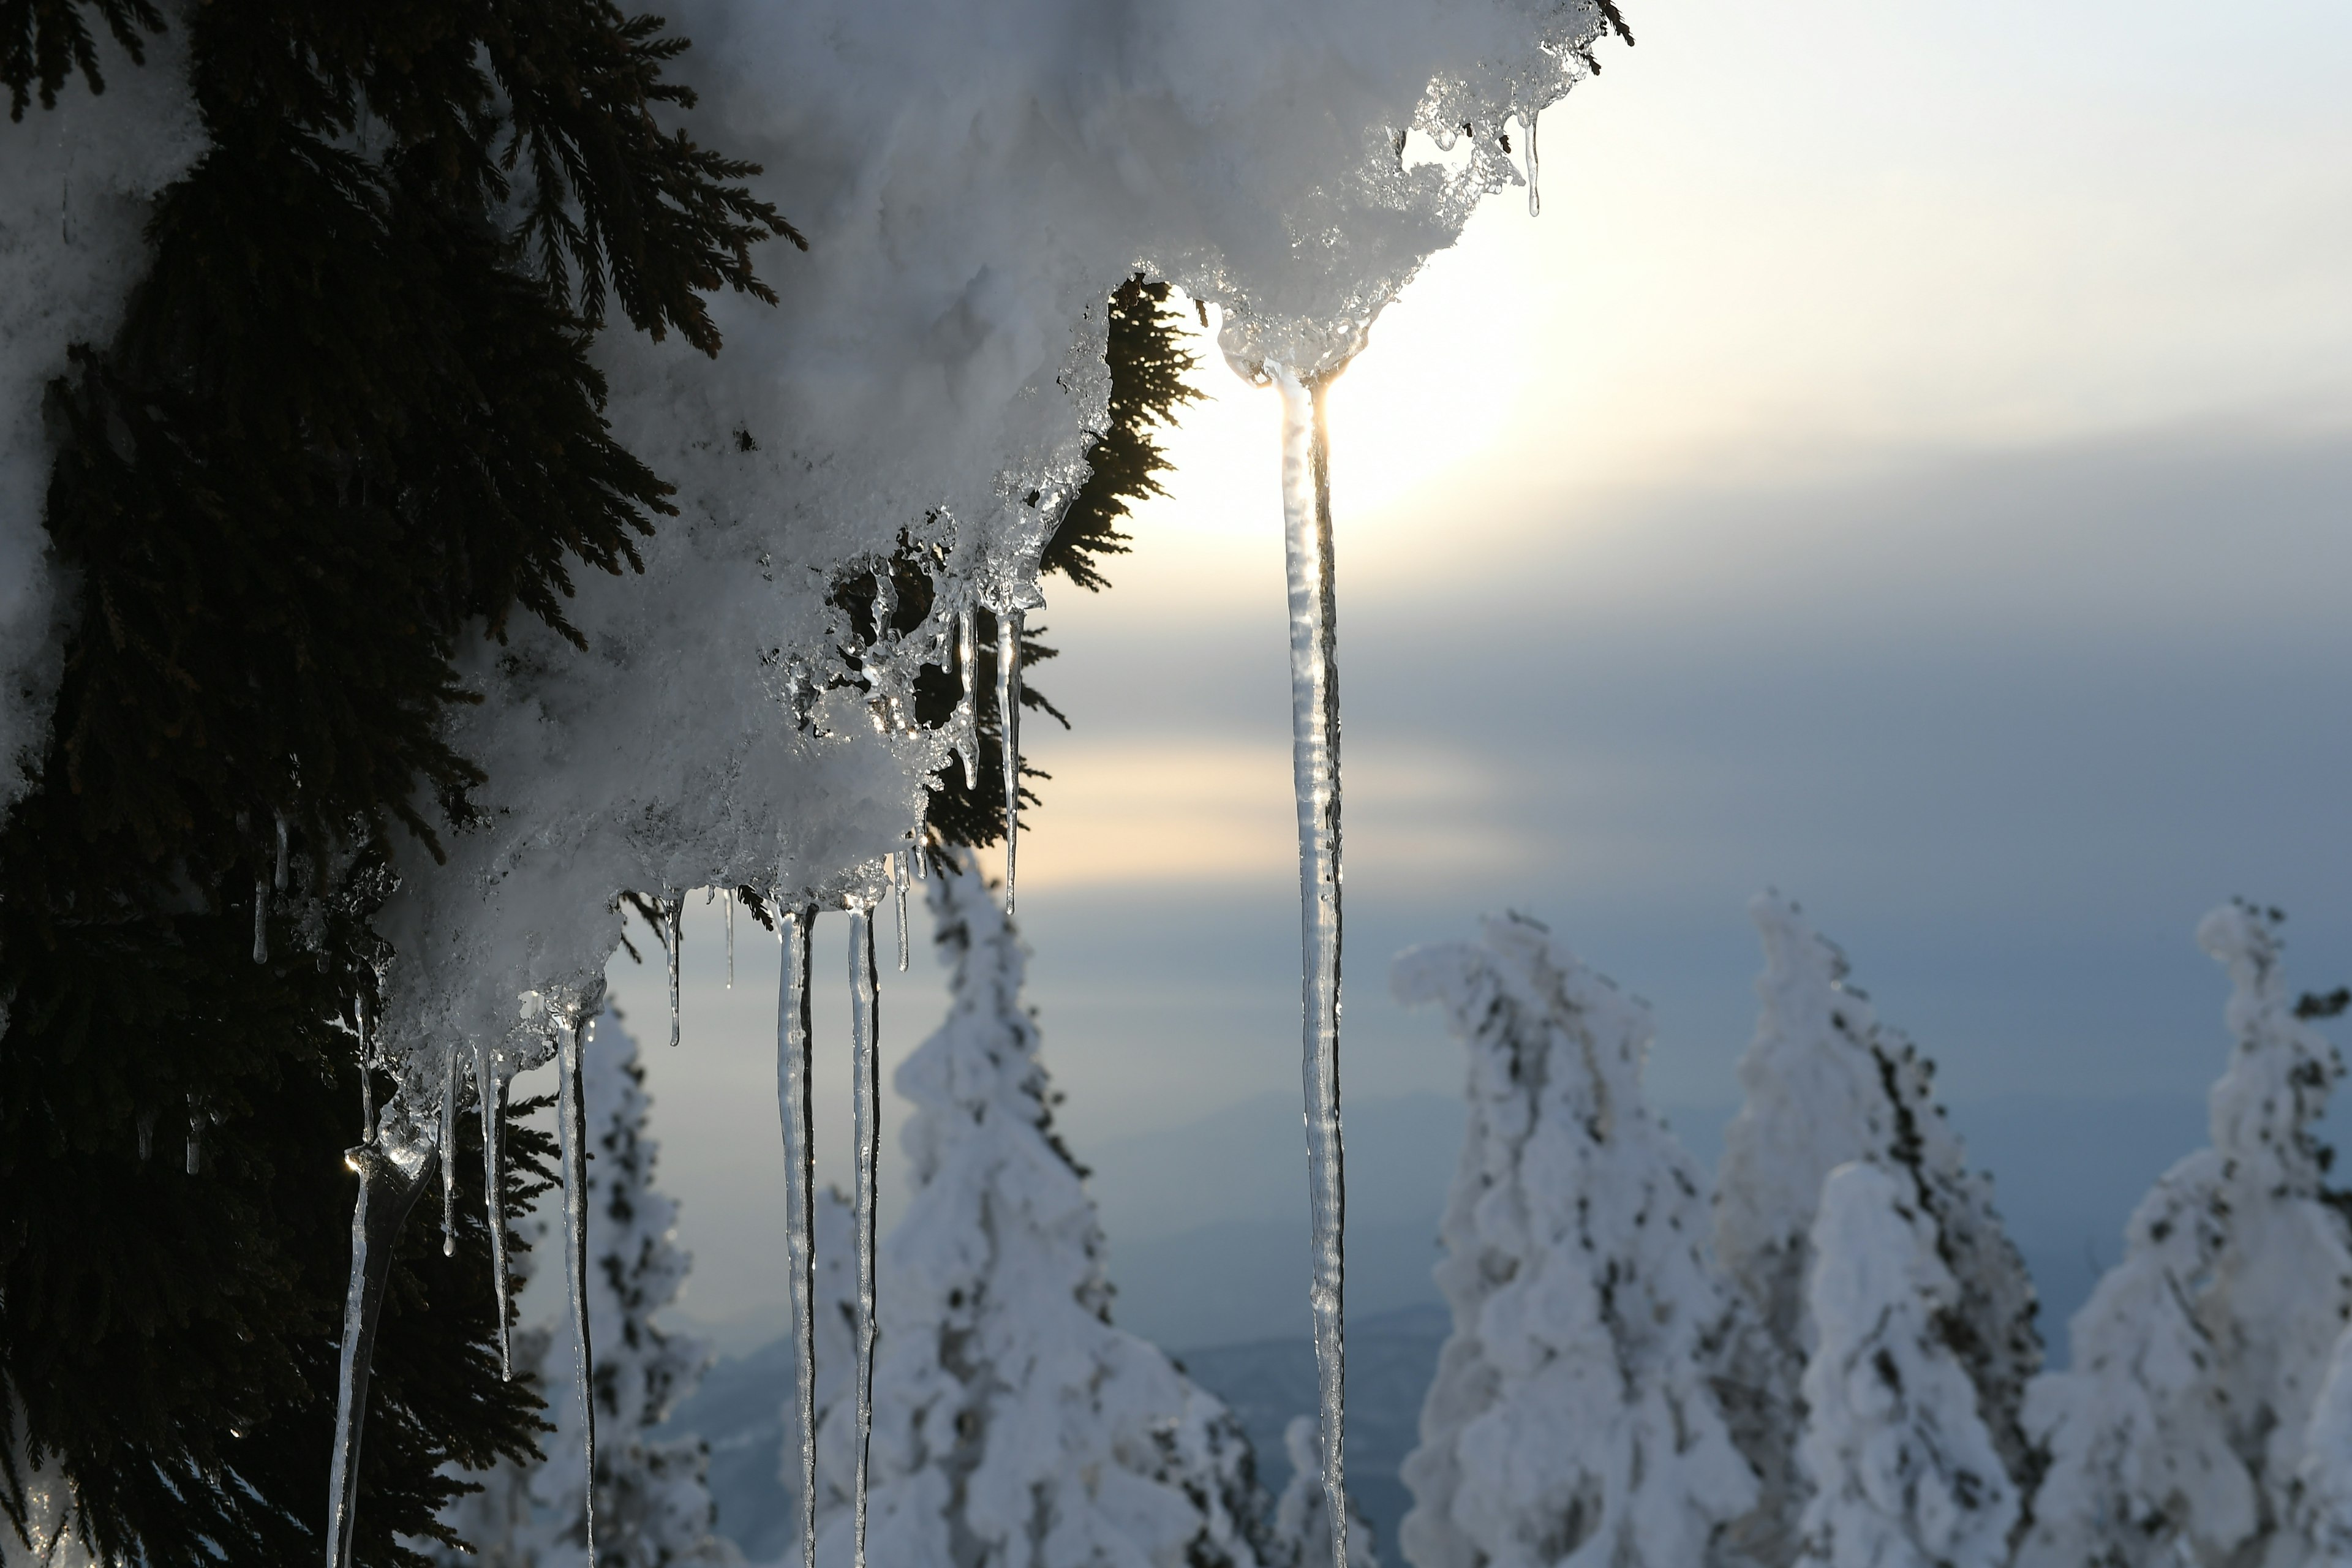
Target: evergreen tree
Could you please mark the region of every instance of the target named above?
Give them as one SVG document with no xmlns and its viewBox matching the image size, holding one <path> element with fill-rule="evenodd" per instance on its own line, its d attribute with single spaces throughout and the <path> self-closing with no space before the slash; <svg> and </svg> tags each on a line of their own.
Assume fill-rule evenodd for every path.
<svg viewBox="0 0 2352 1568">
<path fill-rule="evenodd" d="M 1706 1258 L 1705 1198 L 1696 1165 L 1643 1102 L 1640 1073 L 1653 1031 L 1647 1010 L 1580 963 L 1535 922 L 1517 915 L 1485 922 L 1483 942 L 1416 949 L 1395 961 L 1391 986 L 1403 1004 L 1440 1003 L 1468 1057 L 1469 1129 L 1443 1223 L 1437 1281 L 1453 1311 L 1453 1327 L 1422 1413 L 1420 1444 L 1402 1468 L 1415 1502 L 1400 1531 L 1403 1552 L 1419 1568 L 1685 1567 L 1706 1561 L 1721 1530 L 1756 1503 L 1756 1477 L 1733 1444 L 1707 1374 L 1737 1315 Z"/>
<path fill-rule="evenodd" d="M 2345 1568 L 2352 1563 L 2352 1328 L 2338 1338 L 2303 1438 L 2305 1455 L 2299 1466 L 2295 1552 L 2313 1568 Z"/>
<path fill-rule="evenodd" d="M 1293 1418 L 1285 1430 L 1285 1447 L 1292 1473 L 1275 1506 L 1265 1557 L 1267 1568 L 1322 1568 L 1333 1559 L 1328 1498 L 1322 1479 L 1322 1446 L 1318 1417 L 1301 1415 Z M 1351 1493 L 1347 1496 L 1347 1568 L 1381 1568 L 1374 1531 L 1359 1510 Z"/>
<path fill-rule="evenodd" d="M 2327 1488 L 2305 1505 L 2306 1435 L 2331 1428 L 2320 1394 L 2352 1304 L 2352 1237 L 2323 1179 L 2330 1156 L 2313 1131 L 2342 1067 L 2331 1046 L 2304 1021 L 2281 970 L 2277 912 L 2236 903 L 2212 910 L 2198 927 L 2199 943 L 2228 970 L 2233 987 L 2225 1016 L 2235 1042 L 2228 1069 L 2209 1092 L 2212 1144 L 2175 1164 L 2131 1219 L 2125 1255 L 2072 1322 L 2072 1366 L 2036 1380 L 2027 1407 L 2027 1425 L 2052 1459 L 2019 1560 L 2023 1568 L 2069 1568 L 2086 1562 L 2128 1568 L 2168 1559 L 2210 1564 L 2295 1561 L 2301 1548 L 2296 1519 L 2326 1505 Z"/>
<path fill-rule="evenodd" d="M 2001 1568 L 2019 1504 L 2018 1493 L 1977 1409 L 1977 1389 L 1957 1354 L 1945 1321 L 1958 1303 L 1958 1287 L 1941 1258 L 1936 1224 L 1916 1202 L 1916 1186 L 1905 1175 L 1875 1163 L 1858 1162 L 1836 1167 L 1825 1180 L 1812 1236 L 1808 1301 L 1818 1341 L 1802 1380 L 1807 1415 L 1799 1457 L 1812 1494 L 1803 1511 L 1801 1562 L 1829 1568 Z"/>
<path fill-rule="evenodd" d="M 900 1068 L 895 1083 L 916 1109 L 904 1134 L 913 1182 L 904 1216 L 887 1243 L 876 1383 L 869 1550 L 872 1561 L 911 1568 L 1081 1568 L 1095 1564 L 1258 1568 L 1253 1528 L 1262 1506 L 1246 1441 L 1233 1416 L 1154 1347 L 1111 1326 L 1101 1232 L 1079 1169 L 1054 1132 L 1035 1024 L 1020 999 L 1025 959 L 1017 936 L 968 855 L 953 853 L 929 888 L 938 941 L 954 963 L 949 1018 Z M 846 1563 L 851 1521 L 838 1510 L 820 1529 L 824 1560 Z M 848 1447 L 845 1401 L 825 1415 L 820 1436 L 835 1454 Z"/>
<path fill-rule="evenodd" d="M 74 584 L 53 721 L 33 786 L 0 828 L 0 1192 L 1 1510 L 22 1538 L 33 1472 L 70 1477 L 76 1534 L 100 1558 L 176 1565 L 318 1559 L 352 1213 L 339 1162 L 359 1096 L 351 1031 L 385 955 L 369 921 L 386 892 L 389 835 L 465 824 L 475 767 L 442 739 L 460 644 L 530 616 L 560 630 L 574 570 L 627 571 L 667 487 L 611 438 L 588 342 L 608 300 L 637 329 L 719 346 L 701 292 L 729 287 L 764 296 L 750 250 L 790 227 L 736 183 L 752 172 L 660 127 L 655 110 L 690 98 L 663 73 L 685 42 L 603 0 L 432 0 L 389 8 L 218 0 L 182 10 L 137 0 L 11 0 L 0 5 L 0 70 L 18 115 L 75 112 L 73 79 L 100 89 L 99 31 L 135 58 L 154 28 L 171 28 L 206 145 L 152 203 L 142 275 L 105 338 L 76 346 L 49 386 L 46 534 Z M 485 1226 L 467 1220 L 452 1259 L 419 1233 L 404 1238 L 370 1390 L 356 1561 L 412 1563 L 466 1468 L 529 1451 L 533 1396 L 496 1374 Z M 203 1131 L 202 1170 L 141 1154 L 192 1119 Z"/>
<path fill-rule="evenodd" d="M 1799 1381 L 1817 1342 L 1808 1295 L 1813 1226 L 1828 1172 L 1853 1160 L 1873 1161 L 1906 1177 L 1958 1294 L 1941 1321 L 1977 1391 L 1977 1403 L 2015 1493 L 2031 1490 L 2036 1461 L 2018 1419 L 2025 1386 L 2042 1361 L 2032 1282 L 1994 1209 L 1990 1177 L 1968 1168 L 1965 1151 L 1933 1095 L 1933 1063 L 1897 1032 L 1879 1023 L 1867 995 L 1848 984 L 1844 953 L 1813 930 L 1794 903 L 1769 892 L 1749 905 L 1766 950 L 1767 966 L 1756 984 L 1762 1008 L 1756 1035 L 1738 1064 L 1744 1103 L 1728 1128 L 1714 1199 L 1716 1255 L 1754 1309 L 1761 1331 L 1735 1339 L 1723 1363 L 1738 1438 L 1768 1479 L 1758 1517 L 1743 1522 L 1741 1536 L 1763 1562 L 1780 1563 L 1794 1547 L 1804 1484 L 1787 1466 L 1804 1412 Z"/>
</svg>

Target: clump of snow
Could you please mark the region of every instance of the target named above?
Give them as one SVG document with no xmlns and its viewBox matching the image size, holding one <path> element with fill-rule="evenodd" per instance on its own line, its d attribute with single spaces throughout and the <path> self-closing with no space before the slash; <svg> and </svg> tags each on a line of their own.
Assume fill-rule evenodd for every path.
<svg viewBox="0 0 2352 1568">
<path fill-rule="evenodd" d="M 903 1134 L 913 1185 L 902 1220 L 885 1244 L 868 1531 L 870 1560 L 901 1568 L 969 1568 L 1015 1562 L 1066 1568 L 1098 1563 L 1258 1567 L 1253 1531 L 1263 1500 L 1251 1478 L 1248 1444 L 1233 1416 L 1154 1347 L 1110 1324 L 1101 1230 L 1078 1171 L 1053 1131 L 1035 1024 L 1020 999 L 1025 953 L 969 856 L 957 855 L 929 886 L 939 940 L 955 964 L 951 1007 L 946 1021 L 900 1068 L 895 1083 L 915 1108 Z M 820 1423 L 821 1463 L 837 1489 L 852 1471 L 849 1401 L 838 1397 Z M 847 1563 L 852 1512 L 835 1500 L 820 1517 L 820 1558 Z"/>
<path fill-rule="evenodd" d="M 1755 1505 L 1756 1478 L 1730 1439 L 1708 1373 L 1737 1313 L 1706 1257 L 1706 1207 L 1697 1167 L 1643 1102 L 1641 1068 L 1653 1031 L 1647 1009 L 1584 966 L 1535 923 L 1517 916 L 1485 922 L 1482 942 L 1415 949 L 1396 960 L 1391 978 L 1401 1002 L 1440 1004 L 1467 1053 L 1470 1113 L 1462 1160 L 1443 1221 L 1437 1280 L 1453 1311 L 1453 1328 L 1422 1414 L 1421 1443 L 1402 1469 L 1416 1503 L 1401 1528 L 1403 1552 L 1419 1568 L 1555 1568 L 1556 1564 L 1701 1563 L 1722 1528 Z"/>
<path fill-rule="evenodd" d="M 695 0 L 670 14 L 697 47 L 677 67 L 704 95 L 692 121 L 706 142 L 766 165 L 756 184 L 810 238 L 806 256 L 773 246 L 761 264 L 782 302 L 714 301 L 728 346 L 716 361 L 615 330 L 600 345 L 622 439 L 678 487 L 682 513 L 646 544 L 644 579 L 584 581 L 570 615 L 592 645 L 583 656 L 530 626 L 466 668 L 485 703 L 456 718 L 455 740 L 488 770 L 480 826 L 456 837 L 446 868 L 412 851 L 384 926 L 396 947 L 387 1037 L 412 1055 L 508 1034 L 518 993 L 584 984 L 616 942 L 615 892 L 737 884 L 826 901 L 880 880 L 877 865 L 920 820 L 923 779 L 946 753 L 870 692 L 944 655 L 951 621 L 940 618 L 878 653 L 825 600 L 835 575 L 909 545 L 930 556 L 940 607 L 1038 605 L 1037 553 L 1107 413 L 1102 349 L 1108 290 L 1139 268 L 1219 307 L 1235 361 L 1327 370 L 1355 349 L 1380 307 L 1455 235 L 1479 195 L 1518 179 L 1503 139 L 1575 82 L 1601 17 L 1588 0 L 1304 0 L 1246 9 L 1034 0 L 972 8 L 920 0 L 823 0 L 806 6 Z M 1467 149 L 1451 161 L 1417 155 L 1429 139 Z M 508 1048 L 528 1061 L 542 1047 L 518 1035 Z"/>
<path fill-rule="evenodd" d="M 1874 1162 L 1908 1181 L 1956 1292 L 1946 1323 L 2011 1482 L 2030 1482 L 2033 1464 L 2018 1417 L 2026 1385 L 2041 1363 L 2032 1281 L 1995 1212 L 1990 1177 L 1969 1168 L 1965 1150 L 1933 1097 L 1933 1065 L 1898 1032 L 1880 1023 L 1867 996 L 1851 984 L 1843 952 L 1814 930 L 1793 901 L 1768 892 L 1749 904 L 1767 957 L 1756 987 L 1762 1006 L 1755 1036 L 1738 1065 L 1744 1102 L 1727 1129 L 1714 1199 L 1716 1255 L 1754 1310 L 1761 1331 L 1738 1337 L 1726 1358 L 1727 1392 L 1737 1437 L 1767 1478 L 1766 1508 L 1741 1532 L 1765 1562 L 1786 1562 L 1804 1484 L 1787 1469 L 1801 1406 L 1798 1382 L 1818 1342 L 1810 1296 L 1814 1226 L 1828 1173 L 1853 1160 Z"/>
<path fill-rule="evenodd" d="M 2236 902 L 2212 910 L 2198 927 L 2199 943 L 2227 968 L 2233 985 L 2225 1017 L 2235 1042 L 2228 1069 L 2208 1094 L 2212 1145 L 2179 1162 L 2142 1203 L 2126 1229 L 2126 1252 L 2072 1322 L 2073 1367 L 2036 1380 L 2027 1404 L 2027 1426 L 2051 1457 L 2020 1568 L 2063 1568 L 2093 1559 L 2130 1567 L 2184 1556 L 2203 1563 L 2297 1557 L 2296 1521 L 2326 1541 L 2341 1492 L 2334 1457 L 2305 1445 L 2330 1439 L 2343 1418 L 2341 1389 L 2323 1398 L 2352 1303 L 2352 1254 L 2342 1213 L 2328 1201 L 2315 1126 L 2342 1067 L 2330 1045 L 2298 1017 L 2282 971 L 2276 916 Z"/>
<path fill-rule="evenodd" d="M 148 43 L 146 65 L 133 65 L 102 25 L 92 29 L 106 90 L 95 96 L 75 77 L 48 110 L 30 106 L 19 122 L 0 121 L 0 814 L 15 803 L 39 761 L 61 665 L 67 590 L 49 555 L 43 518 L 53 452 L 41 418 L 44 388 L 68 370 L 68 347 L 78 342 L 101 346 L 112 333 L 146 260 L 142 234 L 151 198 L 191 166 L 206 144 L 184 74 L 184 38 L 177 30 Z"/>
<path fill-rule="evenodd" d="M 1977 1390 L 1949 1343 L 1944 1320 L 1958 1304 L 1957 1283 L 1938 1255 L 1935 1221 L 1916 1204 L 1912 1183 L 1878 1164 L 1858 1162 L 1837 1167 L 1826 1179 L 1811 1237 L 1814 1258 L 1807 1299 L 1819 1340 L 1801 1383 L 1808 1413 L 1799 1458 L 1813 1492 L 1802 1513 L 1801 1562 L 1839 1568 L 1997 1568 L 2005 1562 L 2020 1498 L 1977 1410 Z"/>
</svg>

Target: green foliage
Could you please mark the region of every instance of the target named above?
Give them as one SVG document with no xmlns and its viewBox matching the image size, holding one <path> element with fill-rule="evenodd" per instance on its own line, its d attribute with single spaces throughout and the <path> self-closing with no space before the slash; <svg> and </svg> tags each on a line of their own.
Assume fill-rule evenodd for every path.
<svg viewBox="0 0 2352 1568">
<path fill-rule="evenodd" d="M 1155 476 L 1171 468 L 1152 433 L 1174 424 L 1179 407 L 1201 395 L 1184 382 L 1197 358 L 1183 346 L 1182 314 L 1167 307 L 1171 287 L 1139 277 L 1125 281 L 1111 294 L 1106 357 L 1110 373 L 1109 430 L 1087 453 L 1090 473 L 1042 553 L 1042 569 L 1093 592 L 1108 586 L 1099 558 L 1126 552 L 1129 536 L 1116 527 L 1135 503 L 1164 492 Z M 984 609 L 976 613 L 975 699 L 980 779 L 968 782 L 954 760 L 932 776 L 926 815 L 927 837 L 934 846 L 994 844 L 1004 833 L 1002 734 L 996 699 L 996 618 Z M 890 628 L 902 634 L 923 627 L 933 610 L 932 564 L 904 542 L 887 564 L 897 601 Z M 916 722 L 930 729 L 944 726 L 961 699 L 961 679 L 952 648 L 947 666 L 923 666 L 916 683 Z M 877 588 L 871 569 L 846 574 L 835 585 L 831 601 L 846 614 L 860 640 L 870 644 L 884 632 L 876 622 Z M 1028 675 L 1057 652 L 1035 638 L 1044 628 L 1024 626 L 1021 639 L 1022 707 L 1068 726 L 1068 721 Z M 1051 777 L 1024 761 L 1020 771 L 1024 780 Z M 1040 804 L 1024 784 L 1024 805 Z"/>
<path fill-rule="evenodd" d="M 1106 355 L 1111 374 L 1108 433 L 1088 451 L 1091 474 L 1065 515 L 1044 553 L 1042 566 L 1092 592 L 1108 585 L 1097 566 L 1097 557 L 1126 552 L 1128 538 L 1115 525 L 1130 515 L 1130 503 L 1165 493 L 1155 476 L 1171 468 L 1152 435 L 1155 428 L 1174 424 L 1178 408 L 1200 395 L 1183 381 L 1197 361 L 1182 345 L 1180 313 L 1166 308 L 1171 289 L 1165 282 L 1147 282 L 1139 276 L 1122 284 L 1111 296 Z"/>
<path fill-rule="evenodd" d="M 0 836 L 0 1508 L 22 1534 L 27 1499 L 15 1446 L 73 1477 L 79 1533 L 101 1554 L 160 1567 L 320 1558 L 353 1184 L 339 1156 L 359 1129 L 351 1021 L 385 956 L 368 922 L 389 891 L 389 833 L 433 837 L 428 808 L 462 826 L 478 771 L 444 739 L 461 643 L 527 615 L 579 642 L 562 610 L 576 570 L 630 571 L 668 488 L 611 437 L 587 342 L 609 296 L 638 329 L 719 348 L 701 291 L 730 286 L 766 299 L 749 252 L 790 226 L 733 182 L 752 172 L 657 125 L 655 107 L 690 101 L 662 72 L 685 42 L 597 0 L 316 5 L 284 0 L 211 0 L 186 12 L 194 84 L 211 149 L 154 208 L 149 265 L 114 342 L 80 348 L 47 403 L 57 447 L 45 521 L 79 598 L 44 770 Z M 394 1535 L 426 1536 L 455 1483 L 440 1472 L 527 1450 L 537 1399 L 496 1376 L 488 1241 L 477 1163 L 459 1167 L 475 1195 L 454 1258 L 413 1221 L 379 1339 L 362 1458 L 358 1561 L 417 1563 Z M 17 112 L 79 73 L 100 90 L 92 16 L 131 53 L 162 18 L 144 0 L 0 0 L 0 70 Z M 190 1176 L 176 1158 L 193 1104 L 205 1119 L 205 1168 Z M 545 1152 L 518 1130 L 519 1204 Z M 287 889 L 272 892 L 282 823 L 290 852 Z M 257 902 L 273 962 L 254 960 Z"/>
</svg>

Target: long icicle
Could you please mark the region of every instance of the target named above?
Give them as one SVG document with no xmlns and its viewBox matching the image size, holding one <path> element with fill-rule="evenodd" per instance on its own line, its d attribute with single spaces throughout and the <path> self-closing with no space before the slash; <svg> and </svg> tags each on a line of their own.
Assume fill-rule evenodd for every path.
<svg viewBox="0 0 2352 1568">
<path fill-rule="evenodd" d="M 876 1342 L 876 1227 L 878 1150 L 878 998 L 871 908 L 854 902 L 850 908 L 850 970 L 855 1085 L 856 1281 L 856 1436 L 854 1568 L 865 1568 L 872 1409 L 873 1357 Z"/>
<path fill-rule="evenodd" d="M 352 1263 L 341 1335 L 334 1447 L 331 1461 L 327 1568 L 348 1568 L 352 1556 L 361 1445 L 374 1338 L 399 1226 L 427 1183 L 435 1151 L 431 1142 L 403 1122 L 401 1136 L 357 1145 L 346 1153 L 345 1164 L 361 1177 L 352 1226 Z"/>
<path fill-rule="evenodd" d="M 458 1058 L 454 1046 L 446 1055 L 438 1130 L 438 1146 L 442 1152 L 440 1162 L 443 1194 L 443 1248 L 445 1257 L 454 1257 L 456 1168 L 455 1154 L 457 1146 Z"/>
<path fill-rule="evenodd" d="M 559 1091 L 559 1130 L 562 1142 L 563 1207 L 566 1230 L 565 1261 L 573 1332 L 575 1395 L 579 1402 L 586 1481 L 583 1495 L 586 1560 L 591 1568 L 595 1566 L 595 1425 L 587 1295 L 587 1162 L 583 1033 L 593 1038 L 594 1016 L 583 1020 L 576 1016 L 559 1021 L 559 1043 L 562 1055 Z"/>
<path fill-rule="evenodd" d="M 358 1053 L 362 1104 L 362 1142 L 373 1142 L 376 1133 L 372 1059 L 372 1042 L 370 1037 L 368 1005 L 364 995 L 354 1002 L 358 1028 Z"/>
<path fill-rule="evenodd" d="M 967 790 L 977 793 L 980 783 L 977 742 L 977 643 L 975 610 L 968 605 L 955 612 L 956 648 L 961 688 L 959 703 L 950 720 L 950 742 L 956 752 Z"/>
<path fill-rule="evenodd" d="M 1347 1565 L 1344 1479 L 1343 1163 L 1339 1073 L 1341 932 L 1339 710 L 1336 671 L 1335 597 L 1325 399 L 1329 375 L 1304 381 L 1286 367 L 1268 366 L 1283 397 L 1283 496 L 1286 524 L 1294 738 L 1294 779 L 1299 834 L 1302 904 L 1303 1079 L 1312 1228 L 1311 1311 L 1319 1385 L 1324 1486 L 1335 1568 Z"/>
<path fill-rule="evenodd" d="M 1013 913 L 1019 805 L 1019 697 L 1020 693 L 1019 650 L 1023 613 L 1016 609 L 998 612 L 999 642 L 997 665 L 999 718 L 1003 775 L 1005 847 L 1004 905 L 1007 915 Z"/>
<path fill-rule="evenodd" d="M 509 1324 L 511 1314 L 503 1194 L 502 1128 L 506 1086 L 496 1069 L 494 1052 L 487 1044 L 477 1044 L 474 1049 L 474 1076 L 482 1124 L 486 1207 L 491 1244 L 499 1348 L 502 1378 L 510 1382 L 513 1375 Z"/>
<path fill-rule="evenodd" d="M 801 1519 L 803 1568 L 814 1568 L 817 1502 L 815 1425 L 814 1201 L 814 1154 L 812 1100 L 813 1041 L 810 973 L 813 906 L 784 910 L 780 923 L 784 949 L 780 973 L 777 1052 L 778 1095 L 786 1166 L 786 1234 L 800 1441 Z"/>
<path fill-rule="evenodd" d="M 685 899 L 682 893 L 667 901 L 667 936 L 670 1023 L 670 1046 L 674 1049 L 679 1046 L 681 1035 L 681 970 L 682 919 Z"/>
<path fill-rule="evenodd" d="M 908 913 L 908 891 L 911 877 L 908 863 L 912 851 L 899 850 L 893 853 L 888 861 L 896 902 L 898 949 L 898 971 L 903 973 L 908 972 L 910 961 Z"/>
</svg>

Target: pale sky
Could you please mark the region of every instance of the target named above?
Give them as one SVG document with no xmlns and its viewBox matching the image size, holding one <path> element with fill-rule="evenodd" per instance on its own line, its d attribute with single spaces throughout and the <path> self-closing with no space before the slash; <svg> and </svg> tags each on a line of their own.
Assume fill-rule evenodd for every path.
<svg viewBox="0 0 2352 1568">
<path fill-rule="evenodd" d="M 1767 882 L 1797 896 L 1851 952 L 1882 1010 L 1941 1058 L 1954 1100 L 2199 1088 L 2221 1064 L 2221 980 L 2189 938 L 2202 910 L 2236 892 L 2287 906 L 2294 972 L 2314 988 L 2352 979 L 2352 755 L 2345 677 L 2352 664 L 2352 11 L 2335 4 L 1803 4 L 1666 0 L 1627 7 L 1639 41 L 1542 121 L 1541 217 L 1505 192 L 1386 315 L 1331 398 L 1349 850 L 1348 1083 L 1359 1096 L 1455 1092 L 1459 1058 L 1434 1024 L 1387 1001 L 1386 960 L 1407 942 L 1466 936 L 1480 908 L 1523 907 L 1659 1009 L 1654 1092 L 1679 1106 L 1729 1104 L 1759 961 L 1742 907 Z M 1056 584 L 1042 620 L 1064 657 L 1036 675 L 1076 728 L 1030 727 L 1030 757 L 1054 775 L 1024 837 L 1022 901 L 1045 1037 L 1072 1144 L 1114 1178 L 1122 1141 L 1297 1084 L 1297 914 L 1274 404 L 1209 357 L 1173 454 L 1180 467 L 1098 599 Z M 745 927 L 739 989 L 720 990 L 716 922 L 690 931 L 687 1047 L 649 1053 L 666 1184 L 684 1199 L 696 1314 L 715 1318 L 782 1295 L 774 1245 L 773 944 Z M 938 1020 L 938 982 L 923 958 L 884 1004 L 893 1062 Z M 621 962 L 615 990 L 656 1041 L 657 977 Z"/>
</svg>

